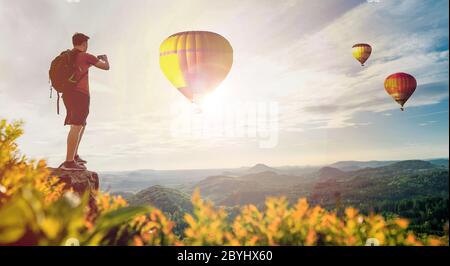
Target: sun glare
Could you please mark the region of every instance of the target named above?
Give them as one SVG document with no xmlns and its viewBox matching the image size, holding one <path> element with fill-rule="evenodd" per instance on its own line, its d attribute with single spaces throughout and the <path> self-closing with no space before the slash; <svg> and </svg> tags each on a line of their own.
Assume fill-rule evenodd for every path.
<svg viewBox="0 0 450 266">
<path fill-rule="evenodd" d="M 206 112 L 212 112 L 217 109 L 220 108 L 223 103 L 221 98 L 217 95 L 219 94 L 213 92 L 213 93 L 206 95 L 203 99 L 201 103 L 199 103 L 199 105 L 205 113 Z"/>
</svg>

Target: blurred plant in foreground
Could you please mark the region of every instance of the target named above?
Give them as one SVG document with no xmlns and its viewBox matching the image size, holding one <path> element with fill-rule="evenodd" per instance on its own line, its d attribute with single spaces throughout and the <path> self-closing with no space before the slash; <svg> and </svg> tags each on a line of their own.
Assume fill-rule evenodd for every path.
<svg viewBox="0 0 450 266">
<path fill-rule="evenodd" d="M 119 239 L 120 233 L 127 231 L 130 235 L 143 238 L 139 244 L 169 245 L 175 243 L 175 237 L 172 233 L 170 221 L 167 221 L 160 211 L 150 207 L 127 207 L 127 202 L 120 197 L 114 197 L 104 193 L 97 193 L 97 211 L 94 216 L 89 215 L 88 195 L 79 196 L 70 189 L 64 191 L 64 184 L 60 182 L 58 177 L 50 176 L 50 172 L 47 168 L 45 161 L 36 162 L 20 155 L 15 141 L 23 134 L 21 122 L 8 123 L 4 120 L 0 120 L 0 245 L 60 245 L 73 244 L 75 239 L 79 245 L 103 245 L 134 244 L 133 238 Z M 160 230 L 150 238 L 147 233 L 156 229 Z"/>
<path fill-rule="evenodd" d="M 240 213 L 230 225 L 225 222 L 226 215 L 221 209 L 214 210 L 211 203 L 206 203 L 200 199 L 199 192 L 194 192 L 193 203 L 195 207 L 194 217 L 187 215 L 186 220 L 190 226 L 186 229 L 186 243 L 194 245 L 203 245 L 207 244 L 222 245 L 296 245 L 304 246 L 321 245 L 342 245 L 346 246 L 365 245 L 368 238 L 374 238 L 378 240 L 380 245 L 448 245 L 448 238 L 442 239 L 431 236 L 419 240 L 412 232 L 408 231 L 408 221 L 400 218 L 386 220 L 380 215 L 372 214 L 368 216 L 363 215 L 353 208 L 347 208 L 343 217 L 339 217 L 335 212 L 330 212 L 318 206 L 310 207 L 305 199 L 301 199 L 292 207 L 288 207 L 288 201 L 284 198 L 267 198 L 264 212 L 251 205 L 243 206 Z"/>
</svg>

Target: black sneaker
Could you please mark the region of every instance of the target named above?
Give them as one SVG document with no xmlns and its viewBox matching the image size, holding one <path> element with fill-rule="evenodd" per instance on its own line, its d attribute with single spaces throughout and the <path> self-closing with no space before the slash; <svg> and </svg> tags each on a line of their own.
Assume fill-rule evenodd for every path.
<svg viewBox="0 0 450 266">
<path fill-rule="evenodd" d="M 86 164 L 87 162 L 87 161 L 83 159 L 78 155 L 77 154 L 74 158 L 75 162 L 79 164 Z"/>
<path fill-rule="evenodd" d="M 83 171 L 88 169 L 83 165 L 76 163 L 78 162 L 72 161 L 65 161 L 65 162 L 61 164 L 58 168 L 65 170 L 72 171 Z"/>
</svg>

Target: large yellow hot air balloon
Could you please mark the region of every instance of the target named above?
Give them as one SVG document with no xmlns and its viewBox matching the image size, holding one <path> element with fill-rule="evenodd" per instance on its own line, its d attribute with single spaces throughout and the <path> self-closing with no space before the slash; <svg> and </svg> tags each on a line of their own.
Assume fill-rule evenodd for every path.
<svg viewBox="0 0 450 266">
<path fill-rule="evenodd" d="M 406 102 L 414 92 L 416 88 L 417 84 L 416 79 L 412 75 L 405 73 L 399 72 L 401 73 L 396 73 L 388 76 L 385 81 L 384 84 L 386 92 L 393 97 L 394 100 L 401 105 L 401 109 L 403 112 L 404 108 L 403 107 Z"/>
<path fill-rule="evenodd" d="M 160 67 L 167 79 L 187 98 L 193 102 L 200 102 L 204 96 L 213 91 L 225 78 L 230 70 L 233 60 L 233 50 L 229 42 L 223 37 L 216 33 L 204 31 L 189 31 L 173 34 L 163 41 L 160 47 Z"/>
<path fill-rule="evenodd" d="M 353 45 L 352 50 L 353 57 L 358 60 L 361 64 L 361 66 L 364 66 L 364 64 L 371 54 L 372 50 L 371 46 L 368 44 L 363 43 L 360 43 Z"/>
</svg>

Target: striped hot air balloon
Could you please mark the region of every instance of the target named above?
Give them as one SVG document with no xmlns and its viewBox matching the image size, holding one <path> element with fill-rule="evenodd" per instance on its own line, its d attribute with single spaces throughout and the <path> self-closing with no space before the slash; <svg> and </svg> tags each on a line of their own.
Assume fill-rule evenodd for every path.
<svg viewBox="0 0 450 266">
<path fill-rule="evenodd" d="M 372 50 L 371 46 L 368 44 L 363 43 L 359 43 L 354 45 L 353 44 L 352 51 L 353 57 L 358 60 L 361 64 L 361 66 L 364 66 L 364 64 L 369 57 L 370 57 Z"/>
<path fill-rule="evenodd" d="M 404 108 L 403 107 L 406 102 L 414 92 L 416 88 L 417 84 L 416 79 L 412 75 L 405 73 L 399 72 L 401 73 L 396 73 L 388 76 L 384 83 L 385 89 L 389 95 L 393 97 L 395 101 L 401 105 L 401 109 L 403 112 Z"/>
<path fill-rule="evenodd" d="M 204 31 L 189 31 L 173 34 L 163 41 L 160 47 L 160 68 L 169 81 L 187 98 L 193 102 L 201 101 L 204 96 L 212 91 L 225 79 L 231 68 L 233 60 L 233 50 L 229 42 L 223 37 L 216 33 Z"/>
</svg>

